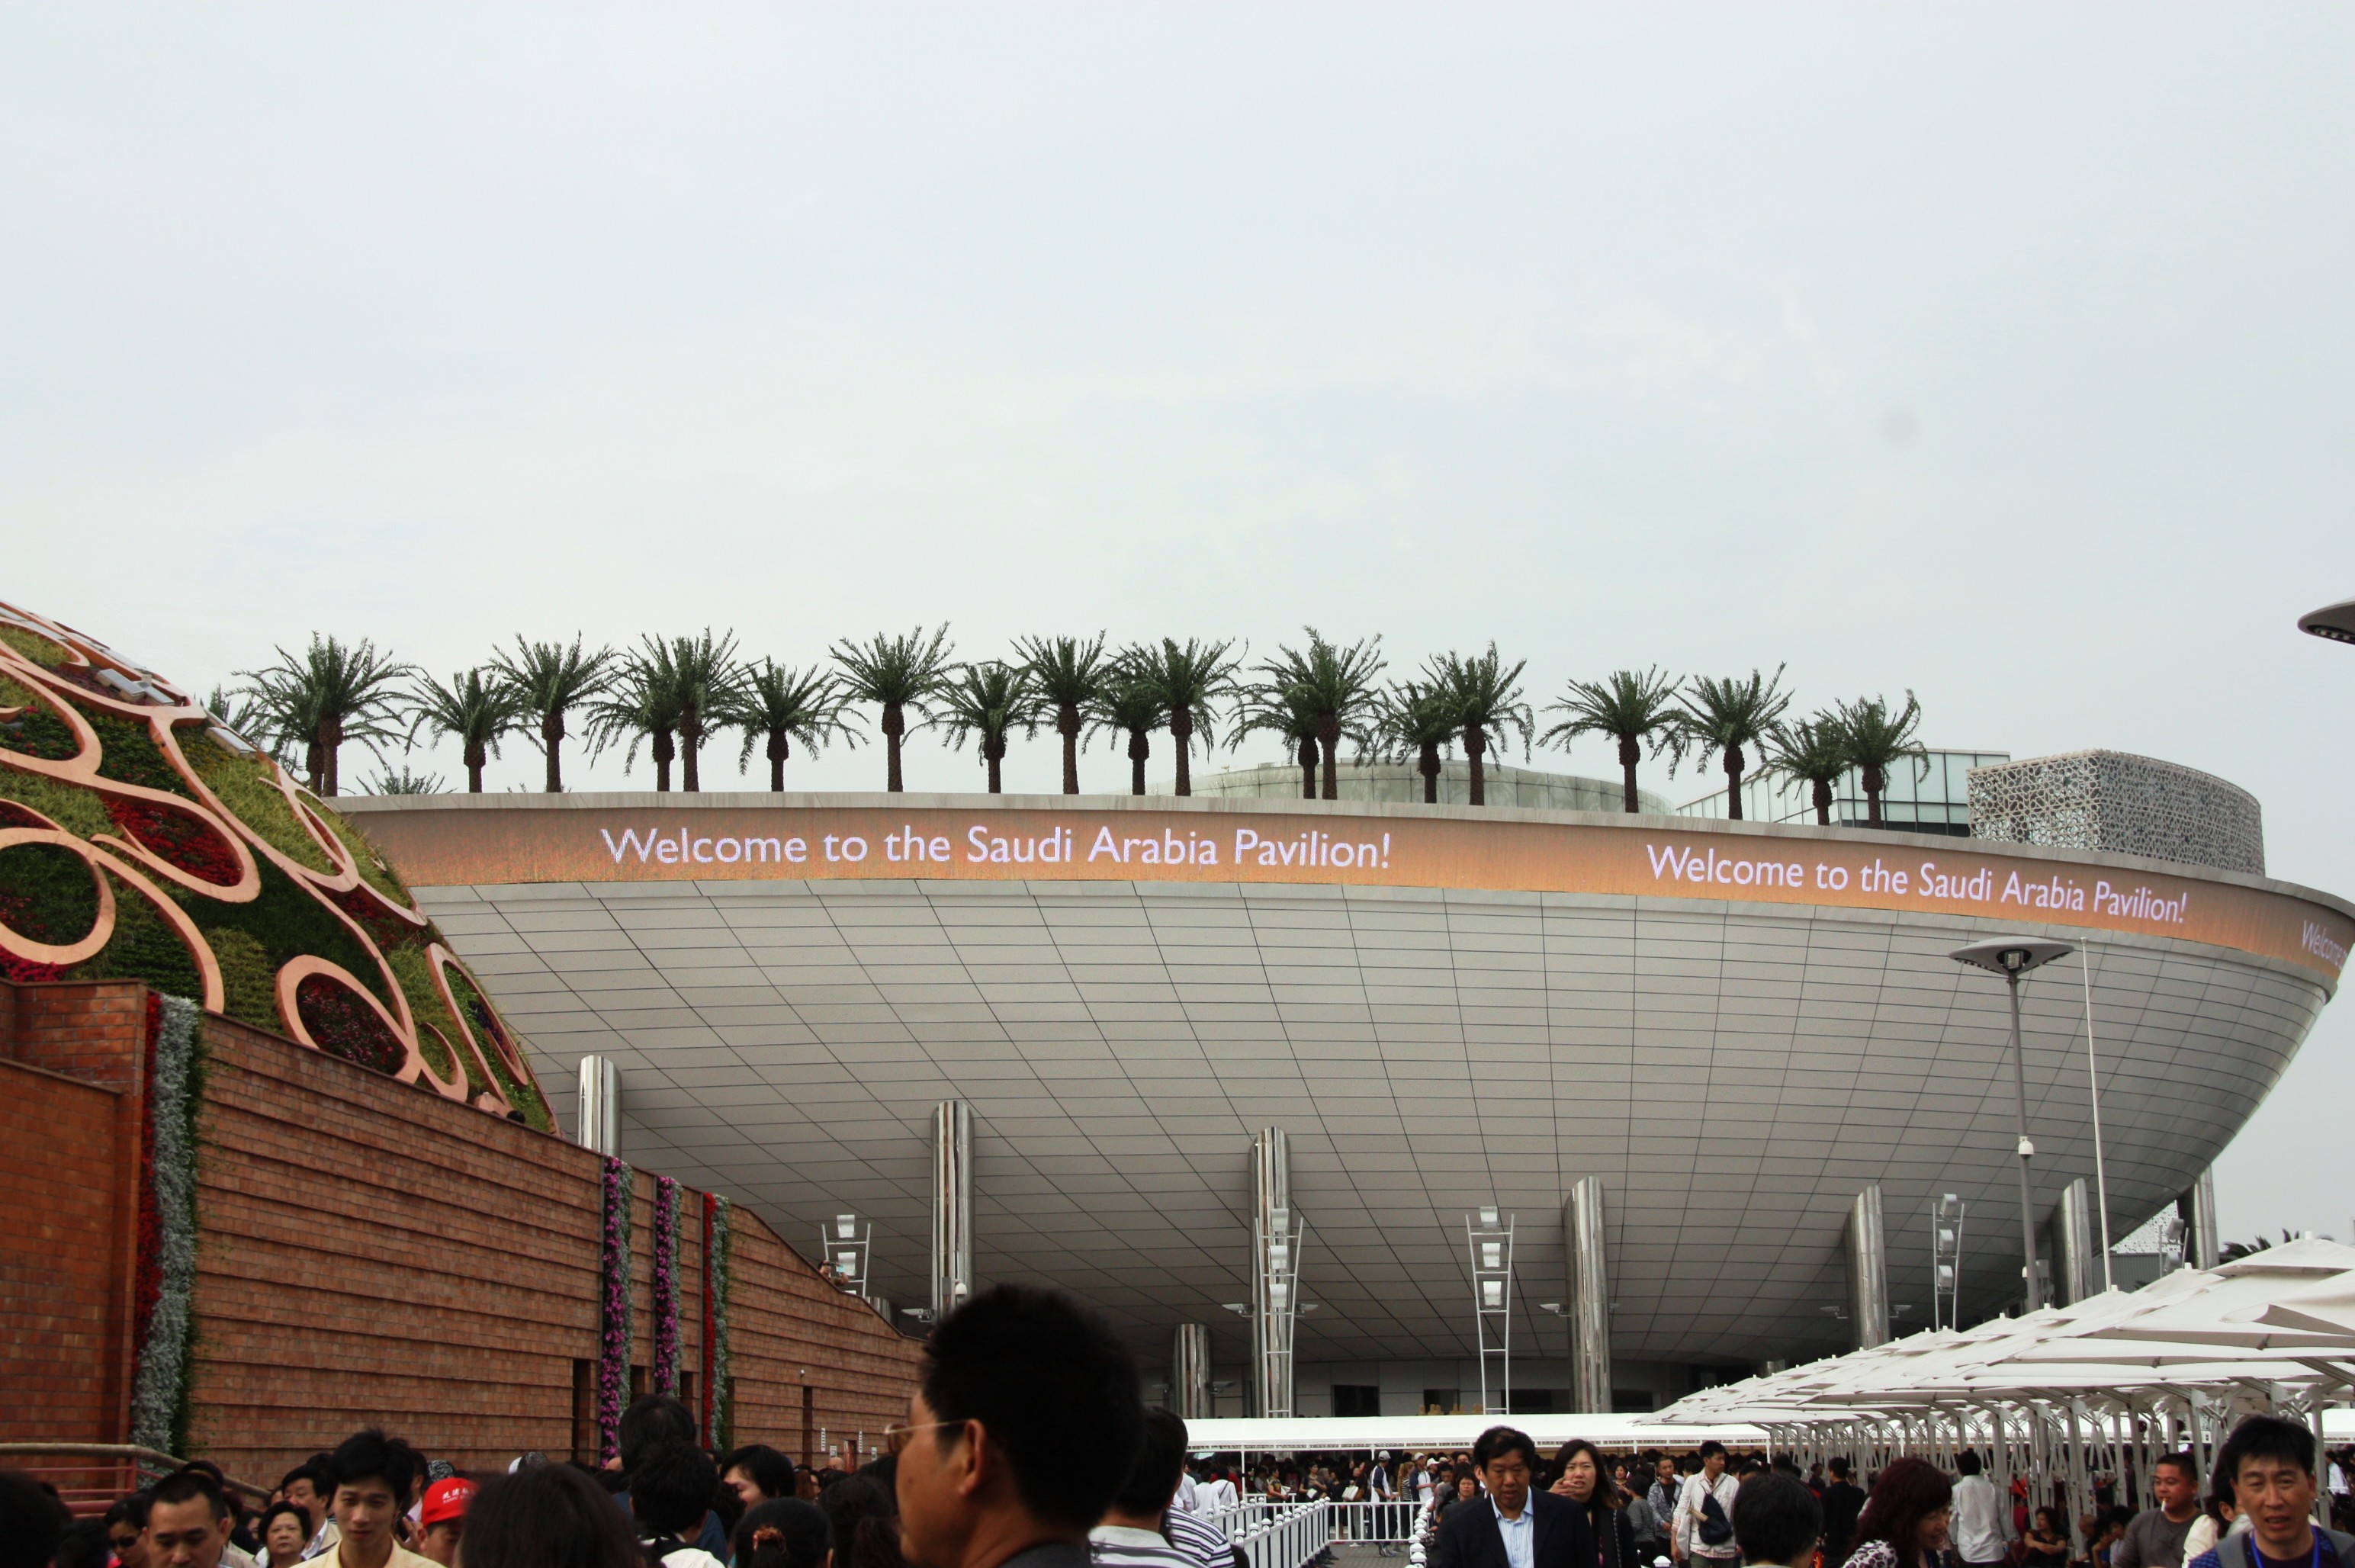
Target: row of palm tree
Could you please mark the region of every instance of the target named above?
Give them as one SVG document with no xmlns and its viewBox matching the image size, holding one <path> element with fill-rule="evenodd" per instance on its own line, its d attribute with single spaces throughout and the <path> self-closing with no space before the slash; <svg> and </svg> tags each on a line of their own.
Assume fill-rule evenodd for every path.
<svg viewBox="0 0 2355 1568">
<path fill-rule="evenodd" d="M 1828 824 L 1834 784 L 1857 771 L 1877 827 L 1890 768 L 1926 755 L 1917 738 L 1921 708 L 1910 690 L 1902 709 L 1871 696 L 1790 720 L 1781 667 L 1771 676 L 1675 677 L 1656 667 L 1571 683 L 1547 710 L 1563 717 L 1543 731 L 1521 686 L 1525 662 L 1506 663 L 1493 644 L 1479 655 L 1437 654 L 1410 676 L 1388 681 L 1380 636 L 1337 645 L 1315 629 L 1251 666 L 1234 642 L 1166 639 L 1113 649 L 1104 635 L 1025 637 L 1006 659 L 958 661 L 944 625 L 833 645 L 826 667 L 796 667 L 740 656 L 734 633 L 644 638 L 632 649 L 523 640 L 444 682 L 374 647 L 314 635 L 304 656 L 288 654 L 209 699 L 214 712 L 291 761 L 297 752 L 314 791 L 336 794 L 341 744 L 413 746 L 421 736 L 457 740 L 473 793 L 504 739 L 522 733 L 543 753 L 547 791 L 561 791 L 563 744 L 576 736 L 594 752 L 619 745 L 627 772 L 645 747 L 659 791 L 701 789 L 701 751 L 716 735 L 741 733 L 740 772 L 761 749 L 773 791 L 783 791 L 792 750 L 858 743 L 859 706 L 875 708 L 886 749 L 886 790 L 903 790 L 902 747 L 909 734 L 935 728 L 958 750 L 973 740 L 995 795 L 1013 734 L 1051 730 L 1060 740 L 1063 793 L 1080 794 L 1079 752 L 1094 737 L 1125 745 L 1132 793 L 1143 795 L 1154 736 L 1168 733 L 1178 795 L 1191 795 L 1190 757 L 1262 732 L 1277 738 L 1300 765 L 1304 798 L 1337 799 L 1340 754 L 1414 764 L 1433 804 L 1444 757 L 1463 748 L 1471 805 L 1486 805 L 1487 760 L 1517 736 L 1523 751 L 1593 735 L 1615 741 L 1628 813 L 1639 810 L 1636 769 L 1644 758 L 1722 768 L 1730 818 L 1742 817 L 1744 774 L 1753 770 L 1808 784 L 1818 822 Z"/>
</svg>

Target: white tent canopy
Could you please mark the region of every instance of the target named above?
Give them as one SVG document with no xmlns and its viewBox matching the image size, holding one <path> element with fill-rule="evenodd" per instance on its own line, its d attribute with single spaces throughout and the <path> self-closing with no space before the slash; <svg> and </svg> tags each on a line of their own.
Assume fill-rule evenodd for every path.
<svg viewBox="0 0 2355 1568">
<path fill-rule="evenodd" d="M 1508 1424 L 1527 1433 L 1545 1451 L 1581 1436 L 1606 1449 L 1691 1447 L 1710 1437 L 1732 1444 L 1762 1445 L 1766 1435 L 1759 1426 L 1743 1422 L 1711 1422 L 1662 1428 L 1642 1414 L 1520 1414 L 1384 1417 L 1204 1418 L 1188 1421 L 1189 1450 L 1199 1453 L 1453 1453 L 1468 1451 L 1478 1435 L 1492 1425 Z"/>
</svg>

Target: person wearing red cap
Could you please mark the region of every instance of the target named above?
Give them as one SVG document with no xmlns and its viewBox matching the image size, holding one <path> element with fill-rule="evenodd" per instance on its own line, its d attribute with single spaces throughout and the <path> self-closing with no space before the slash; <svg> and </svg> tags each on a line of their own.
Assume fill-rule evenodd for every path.
<svg viewBox="0 0 2355 1568">
<path fill-rule="evenodd" d="M 465 1510 L 478 1488 L 475 1482 L 457 1476 L 433 1483 L 425 1492 L 421 1509 L 421 1537 L 417 1548 L 419 1554 L 443 1568 L 453 1568 L 457 1562 Z"/>
</svg>

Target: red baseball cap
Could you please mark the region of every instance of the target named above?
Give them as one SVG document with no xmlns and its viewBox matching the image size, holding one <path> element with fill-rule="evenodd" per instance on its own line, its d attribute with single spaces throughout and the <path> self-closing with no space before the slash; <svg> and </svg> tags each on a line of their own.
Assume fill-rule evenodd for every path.
<svg viewBox="0 0 2355 1568">
<path fill-rule="evenodd" d="M 463 1517 L 473 1497 L 478 1489 L 476 1482 L 462 1477 L 451 1477 L 433 1483 L 425 1491 L 421 1512 L 421 1524 L 428 1526 Z"/>
</svg>

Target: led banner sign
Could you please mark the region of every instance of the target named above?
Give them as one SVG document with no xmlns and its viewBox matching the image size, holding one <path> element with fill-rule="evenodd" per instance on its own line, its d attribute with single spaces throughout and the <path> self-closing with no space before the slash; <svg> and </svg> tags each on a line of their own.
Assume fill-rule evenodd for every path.
<svg viewBox="0 0 2355 1568">
<path fill-rule="evenodd" d="M 1963 839 L 1944 843 L 1515 820 L 1235 810 L 830 805 L 406 805 L 356 814 L 413 886 L 701 880 L 1032 880 L 1365 885 L 1670 897 L 1916 912 L 2179 937 L 2287 960 L 2335 980 L 2355 939 L 2355 922 L 2336 909 L 2294 894 L 2201 877 L 1989 851 Z"/>
</svg>

